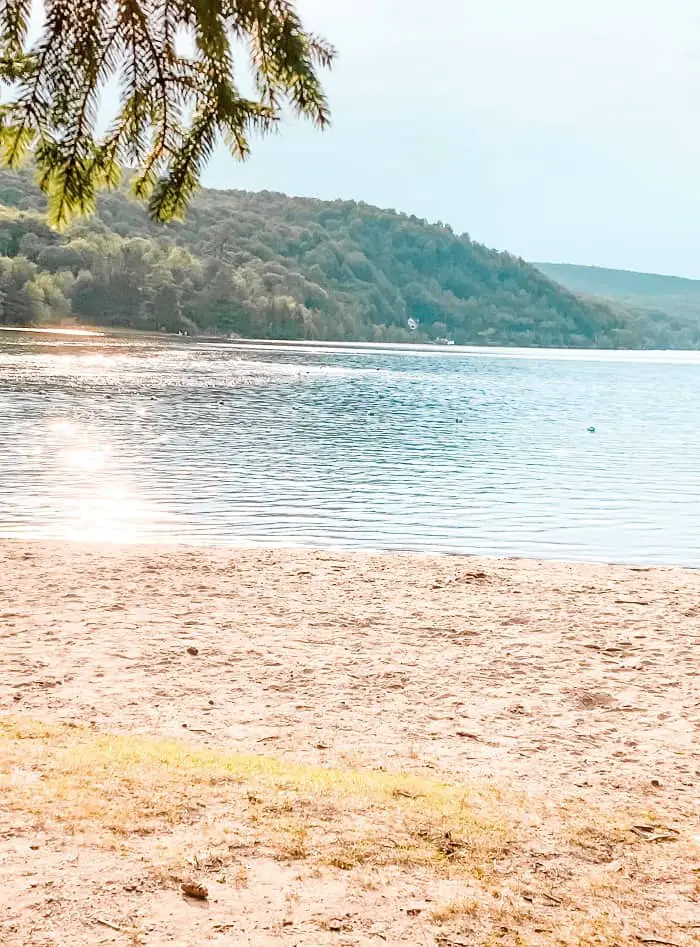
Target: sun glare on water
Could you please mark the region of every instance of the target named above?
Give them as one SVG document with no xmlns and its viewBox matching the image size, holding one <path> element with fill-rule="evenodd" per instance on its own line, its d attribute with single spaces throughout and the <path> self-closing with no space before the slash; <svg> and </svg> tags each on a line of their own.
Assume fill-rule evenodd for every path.
<svg viewBox="0 0 700 947">
<path fill-rule="evenodd" d="M 121 470 L 118 454 L 106 440 L 104 431 L 75 421 L 69 418 L 60 418 L 52 421 L 45 429 L 50 451 L 54 459 L 52 486 L 47 484 L 49 496 L 45 499 L 63 523 L 61 534 L 68 539 L 84 541 L 129 543 L 138 541 L 152 532 L 156 513 L 139 494 L 128 471 Z"/>
<path fill-rule="evenodd" d="M 0 328 L 2 332 L 6 332 L 27 333 L 37 335 L 47 335 L 69 337 L 100 337 L 105 336 L 103 332 L 82 329 L 54 328 L 18 327 L 2 326 Z"/>
<path fill-rule="evenodd" d="M 64 454 L 66 465 L 87 471 L 94 471 L 104 469 L 108 461 L 109 451 L 105 450 L 87 448 L 69 451 Z"/>
<path fill-rule="evenodd" d="M 116 484 L 108 484 L 99 488 L 91 494 L 77 493 L 72 500 L 76 515 L 73 525 L 66 530 L 67 538 L 85 541 L 133 543 L 142 538 L 152 519 L 152 512 L 147 505 L 141 502 L 126 489 Z"/>
</svg>

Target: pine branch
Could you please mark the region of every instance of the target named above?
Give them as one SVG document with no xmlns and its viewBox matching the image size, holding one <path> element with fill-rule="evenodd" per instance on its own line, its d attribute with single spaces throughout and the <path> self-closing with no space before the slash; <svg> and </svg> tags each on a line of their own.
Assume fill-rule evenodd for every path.
<svg viewBox="0 0 700 947">
<path fill-rule="evenodd" d="M 267 133 L 277 122 L 284 103 L 322 127 L 329 121 L 328 106 L 317 70 L 329 67 L 334 55 L 332 47 L 305 30 L 292 0 L 77 0 L 43 0 L 44 23 L 38 40 L 28 48 L 28 25 L 33 7 L 31 0 L 2 0 L 0 7 L 0 84 L 10 85 L 10 101 L 0 108 L 0 162 L 15 165 L 33 148 L 41 186 L 49 195 L 51 221 L 62 227 L 74 213 L 89 213 L 94 207 L 97 188 L 116 183 L 120 164 L 129 159 L 136 164 L 135 192 L 142 198 L 149 198 L 150 212 L 161 221 L 183 213 L 218 139 L 223 138 L 236 158 L 243 160 L 249 155 L 248 133 L 252 127 Z M 243 40 L 248 48 L 260 99 L 241 98 L 235 81 L 232 41 Z M 121 79 L 119 108 L 111 128 L 98 140 L 95 136 L 95 121 L 102 88 L 113 76 Z M 183 27 L 189 30 L 194 42 L 194 55 L 176 54 L 175 37 Z"/>
<path fill-rule="evenodd" d="M 26 42 L 31 9 L 31 0 L 3 0 L 3 6 L 0 15 L 2 26 L 2 39 L 0 48 L 2 56 L 12 60 L 22 56 Z"/>
</svg>

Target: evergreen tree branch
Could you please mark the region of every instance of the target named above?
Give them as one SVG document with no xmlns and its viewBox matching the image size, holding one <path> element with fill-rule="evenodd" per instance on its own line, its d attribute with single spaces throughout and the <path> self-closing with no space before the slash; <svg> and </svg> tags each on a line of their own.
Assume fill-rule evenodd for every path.
<svg viewBox="0 0 700 947">
<path fill-rule="evenodd" d="M 285 104 L 323 128 L 330 118 L 318 70 L 330 67 L 334 54 L 332 47 L 306 30 L 291 0 L 67 0 L 43 0 L 43 25 L 38 39 L 29 46 L 28 25 L 37 0 L 2 0 L 0 7 L 0 84 L 9 90 L 9 102 L 0 108 L 0 162 L 16 167 L 28 150 L 33 150 L 41 187 L 49 194 L 50 220 L 58 228 L 65 226 L 73 215 L 92 212 L 98 188 L 115 185 L 121 163 L 130 162 L 136 167 L 134 190 L 142 198 L 149 198 L 150 213 L 159 221 L 182 215 L 218 140 L 222 137 L 237 160 L 249 156 L 249 130 L 269 131 L 278 121 Z M 234 74 L 233 44 L 241 40 L 248 49 L 259 98 L 248 100 L 239 94 Z M 99 136 L 95 127 L 103 87 L 112 79 L 120 79 L 118 114 L 107 132 Z M 190 33 L 194 49 L 189 55 L 175 51 L 176 36 L 184 29 Z"/>
</svg>

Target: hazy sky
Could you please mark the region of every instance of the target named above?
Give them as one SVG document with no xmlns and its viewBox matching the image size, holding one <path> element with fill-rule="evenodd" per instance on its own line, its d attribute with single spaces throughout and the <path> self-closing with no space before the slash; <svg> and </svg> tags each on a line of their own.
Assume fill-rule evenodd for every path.
<svg viewBox="0 0 700 947">
<path fill-rule="evenodd" d="M 700 277 L 700 4 L 689 0 L 299 0 L 309 26 L 332 40 L 339 50 L 338 62 L 326 81 L 333 111 L 333 128 L 322 135 L 307 124 L 291 124 L 273 138 L 256 144 L 252 159 L 242 167 L 219 153 L 206 176 L 207 185 L 279 190 L 294 194 L 357 199 L 443 221 L 492 246 L 508 249 L 530 259 L 587 263 Z"/>
</svg>

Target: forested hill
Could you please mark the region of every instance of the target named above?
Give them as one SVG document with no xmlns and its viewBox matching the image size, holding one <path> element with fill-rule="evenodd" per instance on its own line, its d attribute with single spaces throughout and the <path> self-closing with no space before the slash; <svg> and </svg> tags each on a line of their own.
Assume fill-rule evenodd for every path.
<svg viewBox="0 0 700 947">
<path fill-rule="evenodd" d="M 629 310 L 641 310 L 641 322 L 653 321 L 659 327 L 663 326 L 663 334 L 673 347 L 698 347 L 700 339 L 700 280 L 649 273 L 568 264 L 536 263 L 537 267 L 546 275 L 578 294 L 597 297 L 614 305 L 622 305 Z"/>
<path fill-rule="evenodd" d="M 183 224 L 151 225 L 142 208 L 120 192 L 107 194 L 100 201 L 97 216 L 60 235 L 49 230 L 42 217 L 43 201 L 30 172 L 0 171 L 0 323 L 20 325 L 76 321 L 95 325 L 264 337 L 390 341 L 453 339 L 457 343 L 564 346 L 644 346 L 660 344 L 653 321 L 639 320 L 600 301 L 585 300 L 559 286 L 534 267 L 513 256 L 492 251 L 447 227 L 359 203 L 291 198 L 275 193 L 202 191 Z"/>
</svg>

